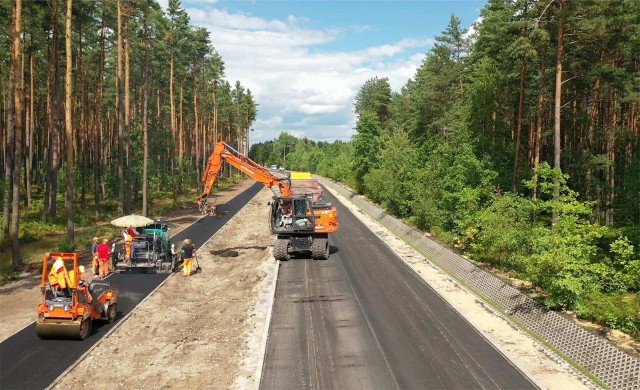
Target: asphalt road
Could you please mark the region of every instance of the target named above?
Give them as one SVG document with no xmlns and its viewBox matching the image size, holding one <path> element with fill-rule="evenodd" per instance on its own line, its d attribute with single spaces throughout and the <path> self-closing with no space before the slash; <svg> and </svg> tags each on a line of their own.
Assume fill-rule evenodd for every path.
<svg viewBox="0 0 640 390">
<path fill-rule="evenodd" d="M 34 323 L 0 343 L 0 389 L 42 389 L 47 387 L 63 372 L 114 326 L 164 280 L 168 277 L 168 274 L 114 274 L 107 279 L 119 293 L 118 308 L 118 318 L 113 324 L 95 322 L 92 334 L 84 341 L 66 340 L 42 340 L 37 337 Z M 176 243 L 189 237 L 196 247 L 200 247 L 263 188 L 262 184 L 256 183 L 227 203 L 229 212 L 219 219 L 208 216 L 204 217 L 171 238 Z"/>
<path fill-rule="evenodd" d="M 281 263 L 260 386 L 262 390 L 305 389 L 528 389 L 537 387 L 515 367 L 382 242 L 330 194 L 325 191 L 325 198 L 339 208 L 340 231 L 330 236 L 331 252 L 329 260 L 294 259 Z"/>
</svg>

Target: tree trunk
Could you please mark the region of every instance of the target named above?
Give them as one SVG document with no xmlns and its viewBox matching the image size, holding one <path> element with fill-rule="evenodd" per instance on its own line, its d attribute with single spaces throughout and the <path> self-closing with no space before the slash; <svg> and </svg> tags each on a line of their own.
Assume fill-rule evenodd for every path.
<svg viewBox="0 0 640 390">
<path fill-rule="evenodd" d="M 183 105 L 184 95 L 183 97 L 184 89 L 184 81 L 182 81 L 180 87 L 179 110 L 179 115 L 178 138 L 178 166 L 182 169 L 182 162 L 184 151 L 184 116 Z M 180 179 L 182 176 L 182 172 L 180 172 Z M 182 181 L 182 179 L 179 180 Z"/>
<path fill-rule="evenodd" d="M 170 102 L 170 113 L 171 131 L 173 146 L 173 150 L 177 149 L 177 139 L 176 135 L 177 131 L 177 125 L 175 104 L 174 97 L 174 61 L 175 61 L 173 52 L 172 50 L 170 61 L 170 78 L 169 82 Z M 177 190 L 175 166 L 175 161 L 176 157 L 174 152 L 173 154 L 170 149 L 169 153 L 170 155 L 171 176 L 172 188 L 172 196 L 174 203 L 177 201 Z"/>
<path fill-rule="evenodd" d="M 119 214 L 124 215 L 127 209 L 124 191 L 124 181 L 123 168 L 124 160 L 123 156 L 124 138 L 124 96 L 123 73 L 123 51 L 122 22 L 122 5 L 120 0 L 118 0 L 117 7 L 117 76 L 116 76 L 118 96 L 117 101 L 117 112 L 118 141 L 118 161 L 117 166 L 118 184 Z"/>
<path fill-rule="evenodd" d="M 564 21 L 565 23 L 564 8 L 565 0 L 559 0 L 558 42 L 558 49 L 556 67 L 556 78 L 554 108 L 554 169 L 561 169 L 561 105 L 562 83 L 562 64 L 564 49 Z M 556 202 L 559 200 L 560 190 L 558 179 L 554 177 L 554 182 L 553 197 Z M 555 227 L 558 218 L 557 211 L 554 209 L 552 216 L 552 223 Z"/>
<path fill-rule="evenodd" d="M 65 124 L 66 146 L 66 195 L 67 217 L 67 239 L 69 243 L 74 243 L 74 177 L 74 155 L 73 151 L 74 143 L 74 139 L 72 121 L 72 63 L 71 40 L 72 4 L 72 0 L 67 0 L 65 44 L 66 52 L 65 100 Z"/>
<path fill-rule="evenodd" d="M 606 128 L 608 127 L 607 146 L 607 152 L 610 163 L 607 169 L 608 196 L 606 201 L 607 205 L 605 212 L 605 223 L 610 226 L 614 223 L 613 209 L 615 200 L 615 186 L 616 152 L 615 145 L 616 141 L 617 115 L 618 112 L 617 107 L 617 94 L 614 94 L 611 104 L 611 119 L 609 124 Z"/>
<path fill-rule="evenodd" d="M 125 40 L 124 51 L 124 60 L 125 78 L 124 95 L 125 124 L 126 146 L 126 165 L 125 210 L 126 214 L 130 213 L 132 206 L 132 189 L 133 187 L 131 169 L 131 121 L 130 98 L 130 53 L 129 18 L 127 14 L 125 18 L 124 29 Z"/>
<path fill-rule="evenodd" d="M 13 172 L 14 148 L 15 128 L 14 124 L 15 106 L 15 101 L 14 97 L 15 89 L 15 71 L 12 61 L 9 68 L 8 95 L 7 135 L 4 160 L 5 160 L 5 185 L 3 197 L 4 201 L 3 206 L 3 224 L 2 231 L 3 239 L 8 239 L 10 236 L 10 228 L 12 191 L 12 185 L 11 187 Z M 15 5 L 12 10 L 12 18 L 15 18 Z M 11 47 L 11 55 L 13 55 L 13 47 Z M 12 37 L 13 39 L 13 30 Z"/>
<path fill-rule="evenodd" d="M 174 60 L 173 53 L 170 62 L 170 78 L 169 82 L 170 106 L 170 114 L 171 130 L 172 140 L 175 146 L 177 146 L 176 141 L 176 135 L 177 131 L 176 124 L 176 117 L 174 97 Z"/>
<path fill-rule="evenodd" d="M 76 92 L 76 103 L 73 107 L 78 107 L 75 113 L 72 112 L 72 117 L 78 118 L 72 126 L 76 131 L 79 136 L 73 138 L 77 140 L 77 144 L 74 147 L 74 158 L 79 156 L 81 161 L 80 188 L 80 202 L 83 209 L 86 207 L 86 184 L 88 173 L 88 160 L 90 157 L 90 153 L 88 149 L 88 130 L 90 127 L 87 122 L 90 115 L 87 115 L 87 92 L 86 84 L 87 74 L 86 67 L 83 61 L 83 36 L 82 23 L 78 23 L 78 38 L 77 51 L 76 68 L 80 76 L 80 80 L 76 82 L 76 87 L 79 92 Z"/>
<path fill-rule="evenodd" d="M 48 76 L 47 119 L 49 128 L 48 151 L 48 168 L 46 178 L 46 187 L 44 200 L 43 219 L 45 223 L 49 218 L 53 218 L 57 213 L 57 175 L 59 155 L 58 152 L 59 147 L 58 110 L 58 93 L 57 89 L 58 61 L 58 0 L 52 0 L 52 33 L 50 54 Z"/>
<path fill-rule="evenodd" d="M 142 125 L 143 129 L 143 171 L 142 188 L 143 192 L 142 207 L 142 216 L 148 216 L 148 156 L 149 152 L 148 137 L 148 107 L 149 93 L 148 76 L 149 72 L 148 70 L 149 66 L 148 61 L 148 45 L 147 38 L 145 35 L 145 50 L 144 59 L 143 82 L 143 121 Z M 143 31 L 146 31 L 146 17 L 143 23 Z"/>
<path fill-rule="evenodd" d="M 512 180 L 512 192 L 515 194 L 517 191 L 517 187 L 519 176 L 519 163 L 521 144 L 522 127 L 523 123 L 524 105 L 525 83 L 526 67 L 526 63 L 523 59 L 521 62 L 521 75 L 520 80 L 518 113 L 517 122 L 516 139 L 514 163 L 514 168 Z"/>
<path fill-rule="evenodd" d="M 219 80 L 215 79 L 213 85 L 213 100 L 214 104 L 213 111 L 213 131 L 214 133 L 213 144 L 217 143 L 222 138 L 219 138 L 218 129 L 218 113 L 217 90 L 217 81 Z"/>
<path fill-rule="evenodd" d="M 93 161 L 94 163 L 94 201 L 95 215 L 98 216 L 100 208 L 100 187 L 102 172 L 102 167 L 106 165 L 102 161 L 102 157 L 104 141 L 102 138 L 102 112 L 101 108 L 103 84 L 103 74 L 105 58 L 105 16 L 103 11 L 101 23 L 99 65 L 97 77 L 97 85 L 94 103 L 94 133 L 95 141 L 93 145 L 95 149 Z"/>
<path fill-rule="evenodd" d="M 600 79 L 597 79 L 594 84 L 593 93 L 593 99 L 590 111 L 588 132 L 587 137 L 588 142 L 587 149 L 590 153 L 594 153 L 595 147 L 594 143 L 595 141 L 595 124 L 598 111 L 598 104 L 600 83 Z M 592 186 L 592 179 L 593 173 L 591 164 L 588 164 L 586 175 L 586 196 L 587 200 L 592 200 L 594 196 Z M 601 50 L 601 59 L 604 53 Z"/>
<path fill-rule="evenodd" d="M 195 164 L 196 172 L 199 172 L 199 156 L 200 152 L 199 145 L 200 141 L 198 125 L 199 121 L 198 112 L 198 68 L 199 67 L 195 66 L 193 74 L 194 84 L 193 102 L 194 116 L 194 124 L 195 148 Z"/>
<path fill-rule="evenodd" d="M 32 203 L 32 176 L 33 154 L 34 141 L 35 121 L 35 112 L 34 103 L 35 99 L 34 88 L 34 64 L 33 55 L 30 53 L 30 74 L 29 81 L 30 85 L 29 100 L 29 112 L 27 124 L 28 128 L 27 133 L 27 146 L 28 150 L 26 158 L 25 170 L 26 178 L 26 191 L 27 207 L 30 207 Z"/>
<path fill-rule="evenodd" d="M 11 58 L 14 77 L 14 129 L 14 154 L 13 169 L 11 226 L 12 248 L 12 265 L 15 270 L 20 264 L 19 235 L 19 218 L 20 184 L 22 161 L 23 119 L 23 78 L 19 76 L 22 51 L 21 45 L 22 23 L 22 0 L 15 0 L 14 7 L 14 16 L 12 58 Z"/>
</svg>

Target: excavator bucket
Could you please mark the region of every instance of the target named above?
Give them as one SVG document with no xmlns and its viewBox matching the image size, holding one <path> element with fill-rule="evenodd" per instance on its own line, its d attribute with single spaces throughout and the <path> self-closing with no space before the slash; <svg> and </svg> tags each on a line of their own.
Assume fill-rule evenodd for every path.
<svg viewBox="0 0 640 390">
<path fill-rule="evenodd" d="M 211 214 L 214 218 L 219 219 L 221 218 L 230 211 L 226 204 L 218 204 L 220 205 L 212 206 L 212 209 L 210 216 Z"/>
</svg>

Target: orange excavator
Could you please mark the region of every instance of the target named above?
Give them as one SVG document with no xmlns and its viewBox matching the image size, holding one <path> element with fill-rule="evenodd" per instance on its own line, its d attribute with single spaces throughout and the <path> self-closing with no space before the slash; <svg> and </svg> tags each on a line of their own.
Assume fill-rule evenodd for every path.
<svg viewBox="0 0 640 390">
<path fill-rule="evenodd" d="M 208 202 L 208 196 L 222 169 L 224 161 L 228 163 L 269 188 L 274 192 L 274 198 L 270 204 L 271 208 L 269 225 L 272 233 L 277 236 L 274 245 L 274 257 L 278 260 L 289 260 L 292 254 L 303 252 L 310 252 L 313 259 L 328 259 L 329 252 L 328 234 L 336 231 L 338 227 L 337 210 L 330 203 L 320 202 L 313 202 L 312 198 L 302 194 L 296 194 L 291 188 L 290 181 L 286 178 L 277 177 L 268 170 L 237 151 L 225 142 L 217 142 L 210 156 L 203 177 L 203 192 L 196 200 L 202 213 L 217 216 L 221 215 L 218 207 Z"/>
<path fill-rule="evenodd" d="M 52 252 L 44 254 L 41 285 L 42 301 L 37 307 L 36 333 L 42 339 L 55 338 L 85 339 L 91 332 L 93 320 L 101 320 L 112 323 L 117 317 L 117 292 L 111 289 L 110 284 L 102 280 L 93 280 L 89 284 L 80 272 L 81 268 L 78 264 L 78 258 L 77 253 Z"/>
</svg>

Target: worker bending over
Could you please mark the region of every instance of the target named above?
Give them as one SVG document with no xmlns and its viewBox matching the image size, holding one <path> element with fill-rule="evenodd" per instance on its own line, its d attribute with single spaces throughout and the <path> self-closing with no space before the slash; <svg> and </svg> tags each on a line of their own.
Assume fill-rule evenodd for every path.
<svg viewBox="0 0 640 390">
<path fill-rule="evenodd" d="M 189 239 L 185 239 L 184 244 L 182 248 L 183 266 L 183 276 L 191 276 L 193 257 L 195 253 L 196 249 Z"/>
</svg>

